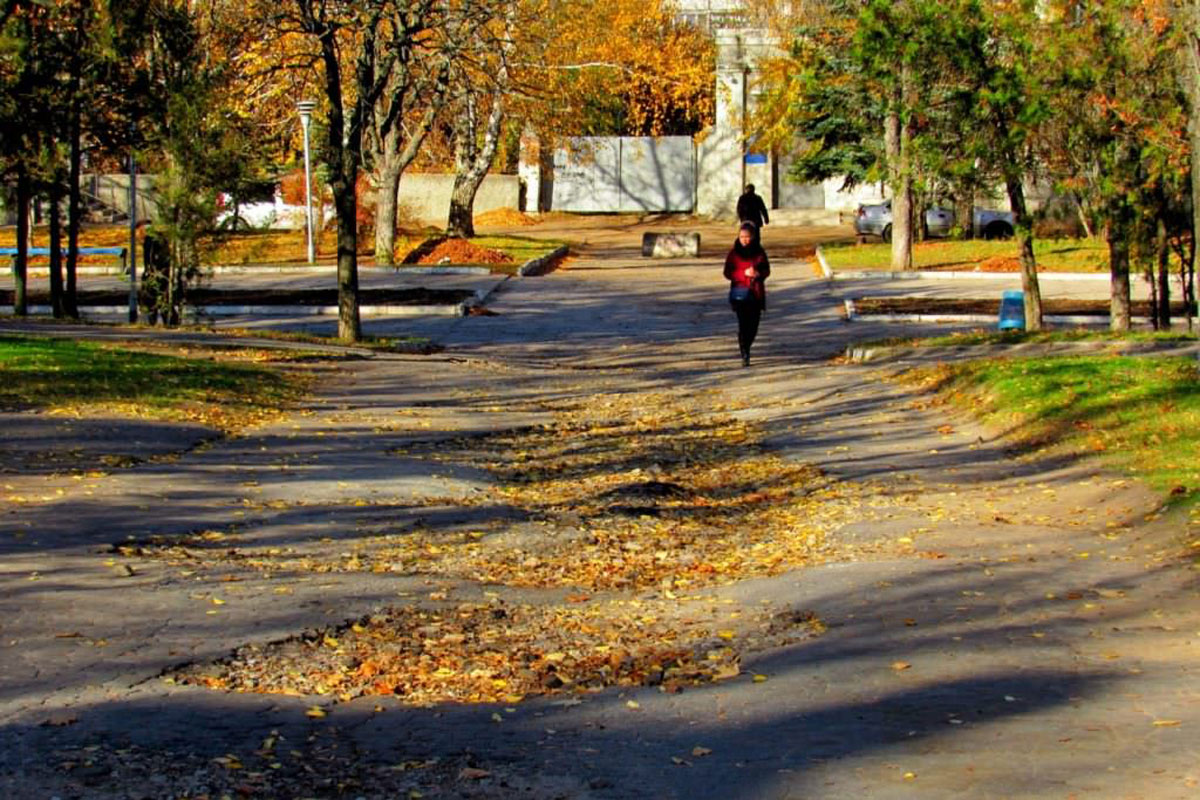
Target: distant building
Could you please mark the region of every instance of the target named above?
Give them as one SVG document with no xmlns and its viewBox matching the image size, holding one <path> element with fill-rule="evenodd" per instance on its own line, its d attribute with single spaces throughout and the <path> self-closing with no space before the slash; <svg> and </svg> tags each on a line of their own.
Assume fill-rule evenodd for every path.
<svg viewBox="0 0 1200 800">
<path fill-rule="evenodd" d="M 746 122 L 754 106 L 759 63 L 780 52 L 778 43 L 767 29 L 755 23 L 742 0 L 676 0 L 679 16 L 711 34 L 717 47 L 714 123 L 692 142 L 689 137 L 664 137 L 656 141 L 634 137 L 578 138 L 559 143 L 551 153 L 530 132 L 521 141 L 520 173 L 524 210 L 560 210 L 597 212 L 642 211 L 653 213 L 686 210 L 720 219 L 734 219 L 737 199 L 747 183 L 753 183 L 770 208 L 773 222 L 837 223 L 840 212 L 852 211 L 861 200 L 875 201 L 881 198 L 879 185 L 864 186 L 852 193 L 841 193 L 841 178 L 815 184 L 799 184 L 789 180 L 790 153 L 755 147 L 746 134 Z"/>
<path fill-rule="evenodd" d="M 711 32 L 717 45 L 716 86 L 716 110 L 714 124 L 705 133 L 697 149 L 696 213 L 722 218 L 733 217 L 737 199 L 746 183 L 753 183 L 772 211 L 772 219 L 787 221 L 837 222 L 838 213 L 851 210 L 862 200 L 879 198 L 879 186 L 868 186 L 852 193 L 840 192 L 840 178 L 816 184 L 799 184 L 789 180 L 790 153 L 755 148 L 745 135 L 746 121 L 754 106 L 758 66 L 762 60 L 780 53 L 778 43 L 770 33 L 750 17 L 742 0 L 679 0 L 680 16 Z"/>
</svg>

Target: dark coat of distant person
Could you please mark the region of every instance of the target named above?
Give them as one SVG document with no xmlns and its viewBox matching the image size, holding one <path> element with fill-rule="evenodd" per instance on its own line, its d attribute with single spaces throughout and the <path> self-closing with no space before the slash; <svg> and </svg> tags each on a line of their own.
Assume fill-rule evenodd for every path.
<svg viewBox="0 0 1200 800">
<path fill-rule="evenodd" d="M 769 224 L 769 213 L 763 198 L 755 193 L 755 188 L 753 184 L 748 184 L 737 202 L 736 210 L 740 222 L 751 222 L 755 224 L 756 229 L 760 230 L 764 225 Z"/>
</svg>

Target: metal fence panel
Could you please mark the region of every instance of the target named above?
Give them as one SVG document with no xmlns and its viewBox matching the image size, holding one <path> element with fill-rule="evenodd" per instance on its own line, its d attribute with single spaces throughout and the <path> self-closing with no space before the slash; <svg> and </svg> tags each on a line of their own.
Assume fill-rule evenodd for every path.
<svg viewBox="0 0 1200 800">
<path fill-rule="evenodd" d="M 689 212 L 693 210 L 696 187 L 694 144 L 690 137 L 582 137 L 568 140 L 566 145 L 557 149 L 554 156 L 552 208 L 556 210 L 584 212 Z"/>
<path fill-rule="evenodd" d="M 568 140 L 565 146 L 556 149 L 553 162 L 554 166 L 552 208 L 556 210 L 583 212 L 610 212 L 619 210 L 620 204 L 619 169 L 619 139 L 611 137 L 582 137 Z"/>
<path fill-rule="evenodd" d="M 690 137 L 627 137 L 622 139 L 620 151 L 621 211 L 636 212 L 689 212 L 693 210 L 695 191 L 695 168 L 694 145 Z"/>
</svg>

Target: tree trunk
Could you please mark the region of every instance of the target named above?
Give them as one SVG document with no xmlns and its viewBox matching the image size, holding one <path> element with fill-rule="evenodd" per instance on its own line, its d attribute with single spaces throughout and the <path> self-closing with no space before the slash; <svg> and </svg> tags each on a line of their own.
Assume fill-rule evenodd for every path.
<svg viewBox="0 0 1200 800">
<path fill-rule="evenodd" d="M 356 186 L 362 142 L 362 127 L 365 105 L 369 100 L 361 95 L 373 84 L 373 71 L 375 19 L 365 28 L 359 51 L 355 88 L 359 93 L 347 119 L 343 103 L 337 29 L 322 19 L 311 19 L 311 29 L 320 41 L 326 96 L 329 108 L 326 147 L 326 155 L 337 220 L 338 337 L 347 342 L 357 342 L 362 338 L 358 300 Z"/>
<path fill-rule="evenodd" d="M 67 192 L 67 244 L 63 304 L 65 314 L 73 318 L 78 318 L 77 272 L 80 230 L 82 210 L 82 199 L 80 186 L 81 174 L 82 150 L 81 115 L 76 98 L 70 111 L 68 183 Z"/>
<path fill-rule="evenodd" d="M 346 175 L 333 182 L 334 198 L 337 220 L 337 270 L 339 315 L 338 320 L 338 338 L 348 342 L 358 342 L 361 338 L 361 324 L 358 299 L 357 244 L 356 215 L 356 186 L 357 170 L 353 168 L 346 170 Z"/>
<path fill-rule="evenodd" d="M 481 147 L 477 142 L 477 110 L 474 101 L 468 103 L 467 112 L 455 130 L 456 174 L 451 196 L 447 233 L 451 236 L 467 238 L 475 235 L 473 220 L 473 205 L 478 189 L 486 176 L 497 151 L 504 114 L 502 89 L 508 72 L 501 68 L 501 81 L 491 97 L 492 104 Z"/>
<path fill-rule="evenodd" d="M 1125 200 L 1115 200 L 1110 215 L 1108 233 L 1111 281 L 1110 328 L 1115 331 L 1128 331 L 1131 326 L 1130 287 L 1130 253 L 1129 242 L 1132 212 Z"/>
<path fill-rule="evenodd" d="M 1029 331 L 1041 330 L 1043 326 L 1043 311 L 1033 243 L 1033 222 L 1025 200 L 1021 176 L 1009 174 L 1006 178 L 1006 187 L 1013 213 L 1015 233 L 1017 241 L 1024 298 L 1025 328 Z"/>
<path fill-rule="evenodd" d="M 974 229 L 973 225 L 974 215 L 973 191 L 964 190 L 955 194 L 954 200 L 955 224 L 959 232 L 959 238 L 969 240 L 974 238 Z"/>
<path fill-rule="evenodd" d="M 909 123 L 902 117 L 910 99 L 911 68 L 906 62 L 900 65 L 900 80 L 892 90 L 891 107 L 888 114 L 886 135 L 890 177 L 893 192 L 892 207 L 892 270 L 906 271 L 913 268 L 912 254 L 913 234 L 913 192 L 911 168 L 911 132 Z"/>
<path fill-rule="evenodd" d="M 436 74 L 436 82 L 422 118 L 414 126 L 402 126 L 398 120 L 388 125 L 379 125 L 378 120 L 391 118 L 383 107 L 376 107 L 374 116 L 376 123 L 370 141 L 374 148 L 374 160 L 378 165 L 376 175 L 378 181 L 375 226 L 376 233 L 375 252 L 376 264 L 394 265 L 394 240 L 399 202 L 399 186 L 403 173 L 416 157 L 444 104 L 447 87 L 447 68 L 444 63 Z M 406 86 L 399 76 L 393 76 L 390 87 Z M 400 97 L 385 98 L 380 101 L 389 100 L 392 104 L 404 102 Z M 414 91 L 406 88 L 395 88 L 400 93 Z"/>
<path fill-rule="evenodd" d="M 898 271 L 912 270 L 911 185 L 904 160 L 902 124 L 898 107 L 894 108 L 886 117 L 885 140 L 889 169 L 889 180 L 892 190 L 891 269 Z"/>
<path fill-rule="evenodd" d="M 61 241 L 61 217 L 62 185 L 56 180 L 52 179 L 49 188 L 50 209 L 49 214 L 49 284 L 52 312 L 56 320 L 65 317 L 65 301 L 62 269 L 63 265 Z"/>
<path fill-rule="evenodd" d="M 1195 264 L 1197 249 L 1194 239 L 1185 259 L 1181 259 L 1181 282 L 1183 286 L 1183 299 L 1188 332 L 1194 332 L 1194 321 L 1197 311 L 1195 284 Z"/>
<path fill-rule="evenodd" d="M 1072 193 L 1072 195 L 1078 219 L 1085 238 L 1091 238 L 1094 234 L 1089 216 L 1085 207 L 1083 199 L 1079 193 Z"/>
<path fill-rule="evenodd" d="M 27 284 L 29 239 L 29 212 L 31 200 L 31 187 L 29 177 L 25 166 L 19 163 L 17 167 L 17 189 L 16 193 L 17 213 L 17 222 L 16 239 L 17 253 L 13 261 L 14 283 L 14 314 L 18 316 L 26 316 L 28 312 Z"/>
<path fill-rule="evenodd" d="M 1200 0 L 1190 0 L 1186 6 L 1185 66 L 1183 83 L 1189 100 L 1188 133 L 1190 148 L 1190 182 L 1192 205 L 1192 251 L 1188 270 L 1192 292 L 1184 292 L 1188 309 L 1189 331 L 1195 299 L 1194 293 L 1195 255 L 1200 243 Z"/>
<path fill-rule="evenodd" d="M 67 242 L 66 267 L 64 294 L 64 312 L 72 318 L 79 318 L 77 284 L 78 249 L 82 210 L 82 199 L 80 186 L 82 163 L 82 105 L 81 89 L 83 66 L 83 51 L 88 3 L 79 1 L 76 9 L 74 37 L 71 61 L 71 94 L 68 111 L 69 162 L 68 167 Z"/>
<path fill-rule="evenodd" d="M 374 258 L 377 266 L 395 266 L 395 238 L 398 215 L 398 199 L 399 187 L 402 171 L 399 154 L 385 143 L 374 175 L 376 184 L 375 233 Z M 387 136 L 399 136 L 398 125 L 396 130 Z"/>
<path fill-rule="evenodd" d="M 1157 257 L 1157 312 L 1156 317 L 1158 329 L 1165 330 L 1171 328 L 1169 257 L 1170 253 L 1169 240 L 1164 219 L 1160 216 L 1157 225 L 1156 253 Z"/>
</svg>

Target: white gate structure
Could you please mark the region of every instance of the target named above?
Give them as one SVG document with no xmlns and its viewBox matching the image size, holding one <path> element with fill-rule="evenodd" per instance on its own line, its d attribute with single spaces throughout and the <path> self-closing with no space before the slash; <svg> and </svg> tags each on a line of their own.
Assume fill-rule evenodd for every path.
<svg viewBox="0 0 1200 800">
<path fill-rule="evenodd" d="M 691 136 L 671 137 L 580 137 L 570 139 L 554 152 L 551 209 L 578 212 L 627 212 L 640 213 L 693 212 L 696 199 L 696 149 Z"/>
</svg>

